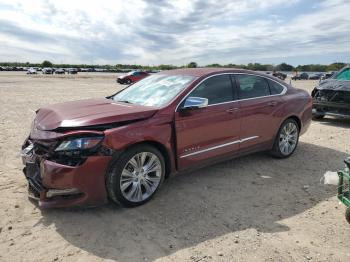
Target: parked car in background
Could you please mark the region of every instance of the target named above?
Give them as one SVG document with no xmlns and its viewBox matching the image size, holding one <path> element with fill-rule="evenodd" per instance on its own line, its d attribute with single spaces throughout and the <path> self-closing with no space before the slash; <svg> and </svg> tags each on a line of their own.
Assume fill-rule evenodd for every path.
<svg viewBox="0 0 350 262">
<path fill-rule="evenodd" d="M 313 74 L 309 76 L 309 79 L 312 80 L 317 80 L 321 79 L 321 77 L 325 74 L 321 73 L 315 73 L 317 74 Z"/>
<path fill-rule="evenodd" d="M 78 69 L 76 68 L 70 68 L 66 69 L 66 72 L 69 74 L 77 74 L 78 73 Z"/>
<path fill-rule="evenodd" d="M 41 207 L 61 207 L 75 205 L 94 205 L 105 202 L 109 199 L 125 206 L 135 206 L 143 204 L 152 198 L 169 175 L 258 151 L 269 151 L 278 158 L 288 158 L 296 150 L 299 138 L 309 127 L 312 115 L 312 98 L 306 91 L 296 89 L 284 82 L 269 75 L 248 70 L 212 68 L 183 69 L 166 71 L 149 76 L 109 97 L 91 99 L 62 103 L 44 107 L 36 111 L 36 115 L 29 135 L 22 147 L 22 156 L 25 166 L 24 173 L 29 183 L 29 193 L 31 197 L 38 200 Z"/>
<path fill-rule="evenodd" d="M 285 80 L 287 76 L 287 75 L 281 72 L 275 72 L 275 71 L 271 74 L 274 76 L 282 80 Z"/>
<path fill-rule="evenodd" d="M 314 88 L 312 92 L 313 102 L 313 119 L 323 119 L 326 115 L 346 117 L 350 117 L 350 66 L 344 68 L 330 78 L 320 82 L 318 86 Z"/>
<path fill-rule="evenodd" d="M 65 74 L 65 70 L 62 68 L 57 69 L 55 70 L 55 74 Z"/>
<path fill-rule="evenodd" d="M 129 84 L 134 83 L 150 75 L 149 73 L 141 71 L 132 71 L 128 73 L 128 74 L 117 77 L 117 83 L 124 84 Z"/>
<path fill-rule="evenodd" d="M 305 73 L 298 74 L 294 76 L 293 75 L 291 79 L 294 80 L 307 80 L 309 79 L 309 75 L 308 74 L 304 72 Z"/>
<path fill-rule="evenodd" d="M 43 74 L 53 74 L 54 72 L 55 71 L 51 68 L 43 68 L 42 71 Z"/>
<path fill-rule="evenodd" d="M 331 71 L 333 72 L 328 72 L 324 74 L 321 78 L 323 80 L 330 78 L 335 74 L 338 72 L 336 71 Z"/>
<path fill-rule="evenodd" d="M 37 74 L 37 70 L 34 68 L 29 68 L 26 73 L 29 74 Z"/>
</svg>

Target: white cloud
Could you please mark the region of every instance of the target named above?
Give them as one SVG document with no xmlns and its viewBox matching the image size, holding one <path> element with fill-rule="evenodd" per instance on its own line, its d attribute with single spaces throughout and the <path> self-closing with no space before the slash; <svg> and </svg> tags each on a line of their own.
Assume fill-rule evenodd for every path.
<svg viewBox="0 0 350 262">
<path fill-rule="evenodd" d="M 221 1 L 188 1 L 184 0 L 174 1 L 132 1 L 96 0 L 78 1 L 71 0 L 49 1 L 40 0 L 22 1 L 17 0 L 7 1 L 0 0 L 0 45 L 0 59 L 5 60 L 38 61 L 49 59 L 55 62 L 80 63 L 128 63 L 157 64 L 164 63 L 183 64 L 193 60 L 203 64 L 218 62 L 223 63 L 240 63 L 266 61 L 280 62 L 289 57 L 346 53 L 350 51 L 350 19 L 348 15 L 350 8 L 350 1 L 322 1 L 312 6 L 296 0 L 287 2 L 283 0 Z M 303 9 L 296 13 L 295 5 L 300 5 Z"/>
</svg>

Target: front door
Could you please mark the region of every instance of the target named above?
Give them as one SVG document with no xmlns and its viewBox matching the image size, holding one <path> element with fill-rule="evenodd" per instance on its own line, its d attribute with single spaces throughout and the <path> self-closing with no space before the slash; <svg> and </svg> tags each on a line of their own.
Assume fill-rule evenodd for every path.
<svg viewBox="0 0 350 262">
<path fill-rule="evenodd" d="M 180 110 L 186 99 L 180 105 L 175 115 L 176 140 L 178 164 L 181 170 L 197 165 L 209 159 L 223 155 L 233 153 L 239 149 L 239 140 L 240 122 L 238 118 L 239 112 L 238 104 L 235 98 L 235 94 L 230 75 L 228 74 L 223 74 L 210 77 L 197 86 L 187 97 L 200 97 L 208 99 L 208 107 L 202 108 Z"/>
</svg>

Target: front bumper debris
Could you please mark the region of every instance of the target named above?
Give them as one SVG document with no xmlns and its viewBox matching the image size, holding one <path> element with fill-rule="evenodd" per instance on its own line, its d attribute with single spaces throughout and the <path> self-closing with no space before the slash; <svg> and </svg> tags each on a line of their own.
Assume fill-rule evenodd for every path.
<svg viewBox="0 0 350 262">
<path fill-rule="evenodd" d="M 108 164 L 111 160 L 111 156 L 89 156 L 81 165 L 73 166 L 64 165 L 47 159 L 47 154 L 40 155 L 44 149 L 35 145 L 31 149 L 28 144 L 21 152 L 23 162 L 25 166 L 23 170 L 25 176 L 28 182 L 28 194 L 29 198 L 37 200 L 40 207 L 44 208 L 59 207 L 78 206 L 82 205 L 87 206 L 95 206 L 107 202 L 107 195 L 105 187 L 105 175 Z"/>
<path fill-rule="evenodd" d="M 313 113 L 316 114 L 321 114 L 333 116 L 348 117 L 350 117 L 350 104 L 338 103 L 334 102 L 330 102 L 322 101 L 324 102 L 314 100 L 313 103 Z"/>
</svg>

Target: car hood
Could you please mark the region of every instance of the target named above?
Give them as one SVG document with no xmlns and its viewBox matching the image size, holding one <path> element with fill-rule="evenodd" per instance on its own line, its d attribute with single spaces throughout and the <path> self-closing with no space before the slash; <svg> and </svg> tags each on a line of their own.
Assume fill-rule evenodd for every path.
<svg viewBox="0 0 350 262">
<path fill-rule="evenodd" d="M 154 107 L 151 107 L 125 103 L 114 101 L 111 99 L 88 99 L 82 100 L 56 104 L 45 107 L 38 110 L 34 123 L 34 128 L 41 130 L 53 130 L 58 128 L 81 127 L 91 126 L 123 122 L 128 121 L 139 120 L 151 117 L 158 109 Z"/>
<path fill-rule="evenodd" d="M 326 90 L 345 91 L 350 91 L 350 81 L 348 80 L 340 80 L 329 78 L 331 79 L 327 79 L 319 83 L 319 86 L 316 88 L 319 90 Z"/>
</svg>

